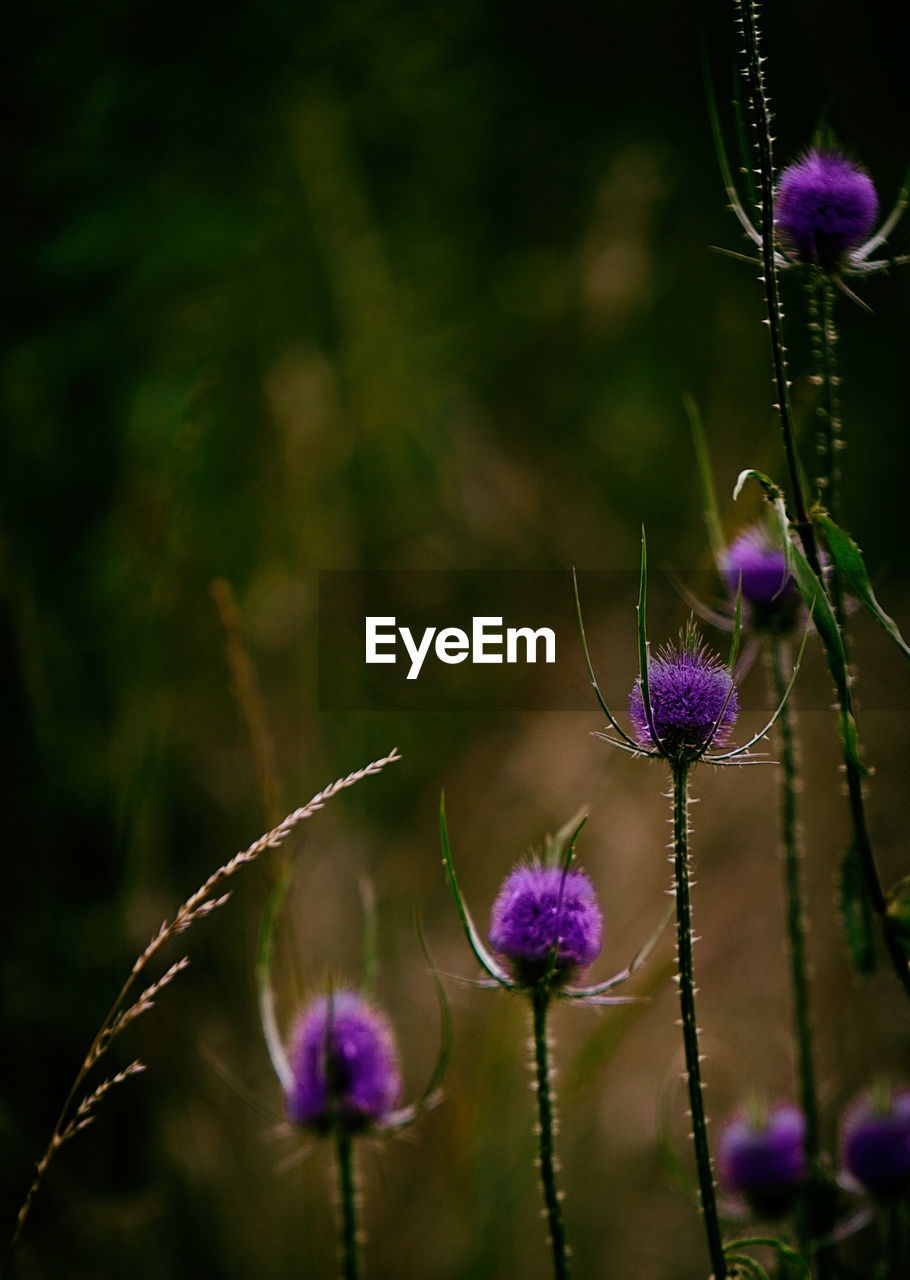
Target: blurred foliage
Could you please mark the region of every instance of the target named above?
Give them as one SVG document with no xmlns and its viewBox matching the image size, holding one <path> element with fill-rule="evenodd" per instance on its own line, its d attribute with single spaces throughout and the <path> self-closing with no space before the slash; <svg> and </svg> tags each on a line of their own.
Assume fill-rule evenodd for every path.
<svg viewBox="0 0 910 1280">
<path fill-rule="evenodd" d="M 89 8 L 45 0 L 9 14 L 3 58 L 6 282 L 0 381 L 0 645 L 4 674 L 6 887 L 2 931 L 0 1110 L 2 1220 L 10 1223 L 69 1082 L 126 969 L 163 917 L 215 867 L 323 784 L 398 745 L 405 761 L 343 798 L 299 839 L 299 899 L 284 961 L 311 988 L 330 966 L 357 973 L 357 878 L 368 871 L 380 898 L 384 997 L 400 1034 L 412 1094 L 432 1064 L 433 996 L 409 922 L 417 902 L 441 968 L 469 974 L 441 879 L 434 812 L 445 783 L 454 838 L 479 920 L 511 861 L 589 799 L 596 805 L 581 857 L 603 885 L 612 969 L 627 961 L 663 912 L 665 822 L 656 770 L 607 760 L 587 736 L 597 714 L 501 715 L 494 706 L 397 715 L 319 705 L 316 681 L 319 569 L 634 569 L 642 519 L 655 557 L 692 569 L 707 561 L 681 393 L 691 391 L 706 418 L 723 505 L 742 466 L 780 472 L 754 272 L 707 250 L 742 245 L 724 206 L 704 106 L 695 23 L 703 22 L 722 104 L 736 51 L 728 5 L 581 3 L 565 14 L 539 4 L 235 1 L 221 6 L 100 0 Z M 193 965 L 131 1037 L 152 1070 L 108 1100 L 93 1130 L 58 1157 L 35 1209 L 19 1264 L 22 1277 L 330 1275 L 334 1248 L 326 1151 L 283 1173 L 288 1145 L 219 1081 L 211 1056 L 276 1112 L 280 1108 L 254 1016 L 253 939 L 270 877 L 257 868 L 222 913 L 187 937 Z M 456 1279 L 547 1274 L 536 1201 L 520 1012 L 483 993 L 455 991 L 456 1047 L 448 1099 L 407 1144 L 364 1153 L 371 1273 Z M 702 1277 L 698 1222 L 658 1165 L 655 1115 L 677 1065 L 672 993 L 665 982 L 647 1010 L 623 1017 L 621 1038 L 583 1011 L 559 1013 L 557 1055 L 578 1095 L 563 1098 L 568 1221 L 581 1276 Z M 706 778 L 697 830 L 705 941 L 697 956 L 718 1117 L 756 1082 L 775 1094 L 790 1090 L 785 977 L 755 972 L 754 948 L 781 954 L 772 776 Z M 781 160 L 803 147 L 831 94 L 831 122 L 877 177 L 885 207 L 906 166 L 906 14 L 861 26 L 845 4 L 805 0 L 767 13 Z M 873 317 L 842 307 L 847 524 L 862 545 L 882 600 L 906 629 L 908 599 L 903 507 L 907 456 L 906 273 L 868 285 Z M 820 1040 L 832 1139 L 837 1106 L 910 1047 L 884 977 L 872 1001 L 853 991 L 833 921 L 834 876 L 844 836 L 830 723 L 810 712 L 804 723 Z M 883 683 L 864 727 L 877 766 L 873 820 L 893 880 L 902 870 L 906 689 Z M 276 761 L 266 784 L 235 694 L 214 580 L 231 591 Z M 591 620 L 592 649 L 633 671 L 632 598 Z M 803 338 L 793 329 L 795 393 L 811 457 L 811 406 Z M 802 305 L 797 284 L 787 281 L 791 319 Z M 861 631 L 858 655 L 881 650 Z"/>
</svg>

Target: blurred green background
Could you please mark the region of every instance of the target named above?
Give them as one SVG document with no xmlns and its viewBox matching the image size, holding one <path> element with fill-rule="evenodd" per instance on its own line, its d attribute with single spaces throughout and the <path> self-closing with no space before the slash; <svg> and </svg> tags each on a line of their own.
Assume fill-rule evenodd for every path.
<svg viewBox="0 0 910 1280">
<path fill-rule="evenodd" d="M 593 814 L 579 854 L 599 887 L 608 929 L 601 975 L 623 966 L 662 916 L 669 877 L 662 769 L 613 754 L 590 738 L 599 714 L 445 705 L 421 712 L 323 706 L 317 695 L 317 572 L 328 569 L 634 570 L 643 520 L 655 562 L 702 569 L 708 561 L 681 393 L 690 391 L 703 409 L 729 529 L 753 510 L 728 498 L 741 467 L 781 471 L 756 273 L 709 250 L 744 246 L 724 201 L 705 110 L 696 28 L 702 24 L 725 115 L 736 47 L 728 4 L 410 4 L 392 0 L 67 5 L 46 0 L 8 16 L 4 77 L 5 338 L 0 366 L 0 600 L 5 752 L 0 1185 L 5 1236 L 86 1046 L 133 960 L 160 923 L 215 867 L 331 779 L 399 746 L 404 760 L 340 798 L 293 841 L 299 872 L 281 951 L 284 1009 L 332 973 L 355 980 L 360 956 L 359 879 L 369 874 L 380 902 L 381 997 L 398 1031 L 409 1095 L 421 1090 L 435 1054 L 435 1002 L 411 922 L 418 907 L 439 967 L 472 976 L 440 869 L 435 807 L 443 785 L 464 888 L 480 921 L 513 861 L 587 802 Z M 318 1146 L 297 1164 L 257 1023 L 252 969 L 256 930 L 272 877 L 266 863 L 242 873 L 232 903 L 185 937 L 193 965 L 111 1053 L 112 1068 L 140 1054 L 151 1069 L 109 1097 L 92 1129 L 59 1153 L 35 1206 L 17 1266 L 21 1277 L 320 1277 L 334 1274 L 330 1152 Z M 461 1280 L 549 1274 L 533 1161 L 524 1010 L 514 1001 L 450 984 L 457 1040 L 444 1103 L 410 1137 L 362 1150 L 369 1275 Z M 666 1172 L 656 1145 L 662 1109 L 687 1160 L 669 936 L 635 986 L 654 999 L 635 1011 L 556 1010 L 566 1214 L 579 1277 L 703 1280 L 707 1266 L 696 1213 Z M 772 770 L 701 772 L 696 780 L 697 960 L 711 1114 L 717 1124 L 757 1089 L 776 1100 L 793 1094 Z M 800 0 L 768 6 L 766 32 L 781 163 L 806 146 L 822 110 L 875 178 L 887 209 L 906 166 L 906 13 Z M 907 1011 L 887 973 L 857 987 L 844 957 L 834 910 L 835 870 L 847 836 L 826 675 L 815 653 L 801 688 L 807 858 L 822 1100 L 832 1150 L 839 1110 L 878 1071 L 906 1072 Z M 861 288 L 875 314 L 842 304 L 847 524 L 861 540 L 885 605 L 910 627 L 905 514 L 910 276 L 904 271 Z M 906 870 L 908 677 L 896 650 L 856 619 L 861 725 L 874 763 L 870 813 L 887 882 Z M 633 597 L 599 604 L 587 626 L 604 685 L 620 712 L 636 668 Z M 811 460 L 811 401 L 799 282 L 785 280 L 797 405 Z M 231 642 L 251 660 L 266 725 L 252 737 L 238 701 Z M 270 1121 L 232 1092 L 227 1074 L 276 1118 Z"/>
</svg>

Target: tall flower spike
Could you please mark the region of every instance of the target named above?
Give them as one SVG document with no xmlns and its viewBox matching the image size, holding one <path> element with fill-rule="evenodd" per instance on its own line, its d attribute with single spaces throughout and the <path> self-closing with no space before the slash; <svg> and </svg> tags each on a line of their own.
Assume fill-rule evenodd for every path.
<svg viewBox="0 0 910 1280">
<path fill-rule="evenodd" d="M 296 1023 L 286 1047 L 278 1027 L 272 978 L 272 958 L 276 921 L 292 880 L 290 864 L 269 897 L 260 927 L 256 971 L 261 1022 L 266 1045 L 284 1095 L 286 1115 L 294 1124 L 334 1140 L 337 1164 L 341 1269 L 343 1280 L 360 1280 L 360 1234 L 358 1230 L 354 1167 L 354 1142 L 359 1134 L 389 1132 L 409 1126 L 440 1099 L 440 1087 L 447 1068 L 451 1044 L 451 1027 L 448 1005 L 439 977 L 433 972 L 441 1019 L 441 1041 L 436 1063 L 424 1093 L 410 1106 L 398 1107 L 402 1087 L 395 1042 L 387 1019 L 358 991 L 343 989 L 316 998 Z M 366 915 L 365 984 L 372 978 L 372 894 L 361 891 Z M 430 963 L 418 921 L 418 936 L 426 961 Z"/>
<path fill-rule="evenodd" d="M 495 954 L 488 952 L 466 906 L 456 876 L 447 829 L 443 797 L 440 804 L 440 831 L 445 871 L 455 906 L 470 948 L 487 977 L 477 985 L 499 987 L 525 996 L 531 1005 L 534 1084 L 537 1104 L 538 1163 L 555 1280 L 568 1280 L 569 1256 L 556 1177 L 555 1118 L 547 1019 L 551 999 L 556 997 L 582 1003 L 602 1005 L 636 1002 L 637 997 L 620 997 L 608 994 L 642 964 L 658 938 L 660 930 L 626 969 L 601 983 L 586 987 L 569 987 L 569 978 L 592 963 L 602 947 L 603 921 L 592 883 L 583 872 L 571 869 L 576 840 L 587 818 L 583 813 L 566 825 L 547 845 L 545 857 L 517 866 L 506 878 L 493 906 L 489 940 Z"/>
</svg>

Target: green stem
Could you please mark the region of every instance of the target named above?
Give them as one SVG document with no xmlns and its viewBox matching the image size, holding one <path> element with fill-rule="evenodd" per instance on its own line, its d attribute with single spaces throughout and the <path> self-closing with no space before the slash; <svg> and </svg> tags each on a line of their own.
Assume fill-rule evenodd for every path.
<svg viewBox="0 0 910 1280">
<path fill-rule="evenodd" d="M 339 1182 L 340 1210 L 340 1245 L 343 1280 L 360 1280 L 356 1206 L 356 1192 L 353 1163 L 353 1141 L 351 1135 L 339 1127 L 336 1131 L 336 1142 Z"/>
<path fill-rule="evenodd" d="M 550 992 L 542 986 L 533 992 L 533 1035 L 539 1128 L 540 1175 L 552 1251 L 555 1280 L 567 1280 L 569 1275 L 568 1254 L 559 1195 L 556 1184 L 556 1176 L 554 1098 L 552 1091 L 546 1023 Z"/>
<path fill-rule="evenodd" d="M 812 570 L 822 580 L 822 573 L 814 527 L 807 512 L 802 473 L 796 448 L 783 333 L 783 313 L 779 293 L 774 238 L 773 197 L 774 178 L 770 106 L 765 89 L 757 19 L 757 0 L 737 0 L 745 46 L 745 89 L 756 140 L 761 201 L 761 259 L 777 401 L 792 492 L 792 519 Z M 844 763 L 855 844 L 871 906 L 877 918 L 889 960 L 907 995 L 910 996 L 910 969 L 904 949 L 891 928 L 887 913 L 887 901 L 883 890 L 868 830 L 862 784 L 862 766 L 845 748 Z M 839 712 L 843 723 L 855 722 L 849 689 L 838 689 Z"/>
<path fill-rule="evenodd" d="M 774 179 L 770 106 L 765 89 L 755 0 L 738 0 L 744 42 L 746 95 L 756 139 L 759 184 L 762 275 L 777 403 L 790 481 L 794 523 L 813 571 L 821 573 L 814 530 L 807 509 L 802 472 L 796 447 L 783 329 L 783 312 L 779 291 L 775 245 L 773 197 Z"/>
<path fill-rule="evenodd" d="M 688 763 L 677 761 L 672 763 L 675 891 L 677 926 L 678 975 L 689 1102 L 702 1212 L 714 1280 L 726 1280 L 727 1270 L 717 1210 L 714 1176 L 708 1140 L 695 1009 L 695 987 L 692 951 L 693 947 L 689 879 L 688 834 Z"/>
<path fill-rule="evenodd" d="M 785 698 L 788 682 L 785 672 L 785 655 L 783 643 L 772 639 L 768 646 L 775 706 L 784 703 L 779 720 L 781 769 L 780 800 L 790 966 L 799 1097 L 806 1124 L 805 1150 L 810 1176 L 805 1187 L 798 1222 L 801 1253 L 809 1258 L 811 1241 L 827 1234 L 826 1195 L 819 1163 L 820 1133 L 811 1028 L 804 900 L 800 872 L 801 854 L 796 811 L 797 772 L 793 711 L 790 700 Z M 823 1251 L 816 1260 L 818 1279 L 825 1280 L 830 1275 L 829 1256 Z"/>
</svg>

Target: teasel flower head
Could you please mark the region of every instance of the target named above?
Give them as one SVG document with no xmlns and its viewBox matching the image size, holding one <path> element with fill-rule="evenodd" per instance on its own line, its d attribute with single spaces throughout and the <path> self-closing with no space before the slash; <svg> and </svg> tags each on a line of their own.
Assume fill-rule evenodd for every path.
<svg viewBox="0 0 910 1280">
<path fill-rule="evenodd" d="M 493 951 L 503 958 L 514 978 L 525 986 L 535 985 L 548 971 L 553 985 L 563 984 L 594 961 L 602 950 L 603 920 L 592 883 L 583 871 L 543 865 L 535 859 L 527 864 L 520 864 L 507 876 L 493 905 L 489 941 Z"/>
<path fill-rule="evenodd" d="M 449 840 L 443 799 L 440 806 L 440 827 L 444 866 L 452 897 L 468 943 L 484 975 L 477 984 L 530 996 L 554 996 L 571 1002 L 600 1005 L 635 1003 L 641 998 L 609 995 L 646 961 L 661 934 L 665 921 L 626 967 L 606 980 L 590 985 L 575 985 L 573 980 L 599 956 L 603 943 L 603 917 L 592 882 L 586 873 L 573 866 L 575 843 L 588 817 L 583 810 L 545 843 L 543 853 L 515 867 L 505 879 L 493 904 L 487 946 L 472 919 L 457 879 Z"/>
<path fill-rule="evenodd" d="M 721 575 L 727 591 L 733 600 L 741 593 L 746 622 L 757 630 L 783 632 L 791 630 L 799 616 L 799 596 L 793 579 L 788 570 L 784 548 L 774 542 L 764 525 L 755 525 L 741 532 L 723 552 L 720 563 Z"/>
<path fill-rule="evenodd" d="M 402 1091 L 396 1045 L 387 1019 L 355 991 L 342 990 L 317 998 L 302 1015 L 292 1033 L 288 1056 L 291 1067 L 291 1080 L 285 1096 L 286 1111 L 291 1122 L 318 1132 L 328 1132 L 337 1126 L 351 1133 L 386 1122 L 394 1112 Z"/>
<path fill-rule="evenodd" d="M 864 1185 L 875 1198 L 888 1201 L 910 1192 L 910 1090 L 904 1089 L 892 1093 L 886 1090 L 873 1091 L 856 1099 L 847 1110 L 842 1123 L 841 1140 L 843 1165 L 855 1179 Z"/>
<path fill-rule="evenodd" d="M 742 1196 L 762 1217 L 773 1218 L 782 1216 L 793 1206 L 795 1195 L 806 1172 L 805 1139 L 806 1124 L 802 1111 L 793 1104 L 781 1104 L 762 1114 L 739 1116 L 728 1122 L 719 1135 L 717 1150 L 721 1183 L 727 1191 Z"/>
<path fill-rule="evenodd" d="M 710 747 L 724 744 L 737 717 L 738 701 L 733 679 L 723 661 L 704 644 L 697 629 L 692 624 L 681 633 L 679 644 L 664 647 L 648 665 L 648 704 L 645 699 L 642 677 L 638 678 L 630 694 L 630 714 L 636 739 L 642 748 L 676 760 L 697 759 Z"/>
<path fill-rule="evenodd" d="M 848 261 L 850 253 L 860 247 L 870 235 L 878 214 L 878 197 L 871 179 L 863 169 L 838 151 L 829 149 L 812 149 L 780 173 L 774 199 L 775 228 L 783 249 L 788 256 L 804 263 L 816 264 L 827 272 L 835 272 Z"/>
</svg>

